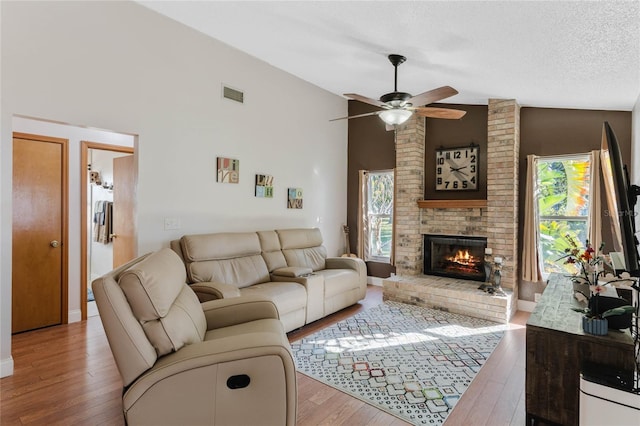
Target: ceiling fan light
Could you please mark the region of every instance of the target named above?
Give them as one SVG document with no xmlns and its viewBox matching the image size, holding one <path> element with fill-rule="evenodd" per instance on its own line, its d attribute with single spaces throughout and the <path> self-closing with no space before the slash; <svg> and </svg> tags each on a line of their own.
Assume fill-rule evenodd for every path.
<svg viewBox="0 0 640 426">
<path fill-rule="evenodd" d="M 391 109 L 380 112 L 379 117 L 388 125 L 398 125 L 403 123 L 408 120 L 412 113 L 411 111 L 402 109 Z"/>
</svg>

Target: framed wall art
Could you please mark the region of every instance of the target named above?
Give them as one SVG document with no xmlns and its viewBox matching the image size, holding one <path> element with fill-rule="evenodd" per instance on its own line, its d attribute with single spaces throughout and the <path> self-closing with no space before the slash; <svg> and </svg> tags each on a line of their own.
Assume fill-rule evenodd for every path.
<svg viewBox="0 0 640 426">
<path fill-rule="evenodd" d="M 261 198 L 273 198 L 274 191 L 273 184 L 274 176 L 263 174 L 255 174 L 255 196 Z"/>
<path fill-rule="evenodd" d="M 239 160 L 235 159 L 228 158 L 222 157 L 217 157 L 217 182 L 226 183 L 239 183 Z"/>
<path fill-rule="evenodd" d="M 287 208 L 292 209 L 303 209 L 303 192 L 302 188 L 288 188 L 288 193 Z"/>
</svg>

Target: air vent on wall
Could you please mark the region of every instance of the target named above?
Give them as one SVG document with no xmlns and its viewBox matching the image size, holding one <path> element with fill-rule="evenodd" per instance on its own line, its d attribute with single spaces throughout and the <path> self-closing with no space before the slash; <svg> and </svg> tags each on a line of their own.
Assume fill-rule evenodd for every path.
<svg viewBox="0 0 640 426">
<path fill-rule="evenodd" d="M 240 103 L 243 103 L 244 98 L 244 94 L 243 92 L 233 88 L 223 85 L 223 97 Z"/>
</svg>

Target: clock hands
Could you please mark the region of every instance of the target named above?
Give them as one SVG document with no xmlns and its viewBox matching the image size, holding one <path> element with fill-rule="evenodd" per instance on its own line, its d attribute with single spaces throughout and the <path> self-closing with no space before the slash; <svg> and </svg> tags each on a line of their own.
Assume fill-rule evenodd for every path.
<svg viewBox="0 0 640 426">
<path fill-rule="evenodd" d="M 450 166 L 451 173 L 452 172 L 456 172 L 461 174 L 465 176 L 468 176 L 468 174 L 464 172 L 460 171 L 463 169 L 468 167 L 467 166 L 457 167 L 452 167 Z"/>
</svg>

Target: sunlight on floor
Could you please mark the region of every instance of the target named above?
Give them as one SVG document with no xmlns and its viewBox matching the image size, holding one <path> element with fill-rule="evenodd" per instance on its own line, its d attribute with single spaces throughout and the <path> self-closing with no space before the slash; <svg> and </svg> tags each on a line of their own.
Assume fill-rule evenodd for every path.
<svg viewBox="0 0 640 426">
<path fill-rule="evenodd" d="M 400 346 L 406 344 L 412 344 L 430 341 L 439 340 L 439 338 L 420 333 L 408 332 L 410 333 L 392 333 L 388 335 L 384 335 L 378 334 L 374 335 L 350 336 L 342 338 L 326 340 L 320 339 L 316 341 L 310 341 L 307 343 L 322 345 L 327 352 L 336 353 L 340 353 L 348 351 L 368 350 L 396 346 Z"/>
<path fill-rule="evenodd" d="M 492 333 L 501 332 L 509 328 L 507 324 L 498 324 L 486 327 L 470 328 L 459 325 L 452 324 L 436 328 L 430 328 L 427 332 L 446 337 L 462 337 Z"/>
</svg>

